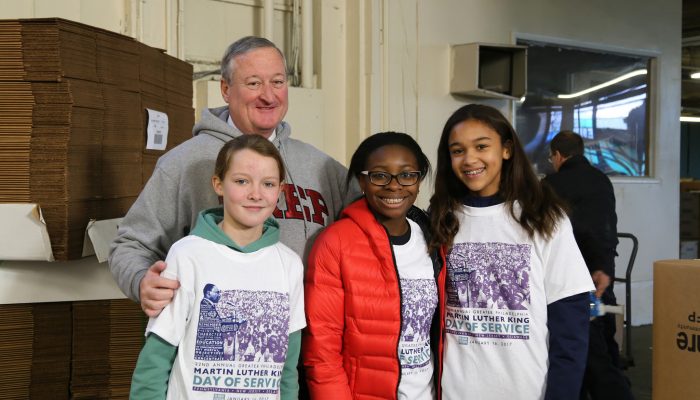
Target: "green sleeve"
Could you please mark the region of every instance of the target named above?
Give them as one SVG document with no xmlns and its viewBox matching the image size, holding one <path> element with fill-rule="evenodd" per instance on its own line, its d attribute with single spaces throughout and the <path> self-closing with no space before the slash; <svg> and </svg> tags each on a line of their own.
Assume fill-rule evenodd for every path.
<svg viewBox="0 0 700 400">
<path fill-rule="evenodd" d="M 169 378 L 173 363 L 177 354 L 178 347 L 173 346 L 155 334 L 150 334 L 147 338 L 144 346 L 141 351 L 133 374 L 130 395 L 130 400 L 162 399 L 166 399 Z"/>
<path fill-rule="evenodd" d="M 288 349 L 285 363 L 282 372 L 280 392 L 281 400 L 294 400 L 298 399 L 299 386 L 297 365 L 298 365 L 301 343 L 301 330 L 297 330 L 289 335 Z"/>
</svg>

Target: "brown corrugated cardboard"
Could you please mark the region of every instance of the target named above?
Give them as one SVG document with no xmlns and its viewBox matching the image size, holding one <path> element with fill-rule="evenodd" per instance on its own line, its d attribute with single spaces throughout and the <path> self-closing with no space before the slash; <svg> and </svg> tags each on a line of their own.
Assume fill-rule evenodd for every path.
<svg viewBox="0 0 700 400">
<path fill-rule="evenodd" d="M 700 260 L 662 260 L 654 262 L 654 314 L 653 335 L 652 396 L 656 400 L 698 399 L 697 381 L 700 371 Z"/>
<path fill-rule="evenodd" d="M 55 18 L 0 21 L 0 202 L 37 204 L 43 210 L 55 259 L 62 260 L 78 258 L 82 252 L 84 231 L 89 220 L 122 217 L 137 196 L 152 171 L 155 159 L 166 152 L 161 150 L 146 150 L 146 106 L 171 114 L 172 130 L 166 150 L 189 138 L 194 120 L 191 107 L 192 89 L 192 66 L 129 37 L 79 23 Z"/>
</svg>

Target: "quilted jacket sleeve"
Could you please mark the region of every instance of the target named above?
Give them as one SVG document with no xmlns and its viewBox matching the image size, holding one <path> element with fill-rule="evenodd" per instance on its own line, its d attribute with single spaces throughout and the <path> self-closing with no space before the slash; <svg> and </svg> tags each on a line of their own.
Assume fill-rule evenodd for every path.
<svg viewBox="0 0 700 400">
<path fill-rule="evenodd" d="M 309 256 L 307 272 L 305 278 L 305 308 L 307 319 L 307 327 L 304 333 L 302 351 L 306 377 L 311 398 L 326 399 L 351 399 L 351 392 L 347 375 L 343 365 L 342 353 L 344 324 L 344 292 L 341 271 L 341 240 L 336 230 L 327 229 L 316 241 Z"/>
</svg>

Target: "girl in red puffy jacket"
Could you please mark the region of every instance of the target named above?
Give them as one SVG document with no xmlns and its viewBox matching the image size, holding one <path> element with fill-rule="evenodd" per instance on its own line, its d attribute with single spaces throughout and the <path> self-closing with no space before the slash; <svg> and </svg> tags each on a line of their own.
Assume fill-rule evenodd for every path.
<svg viewBox="0 0 700 400">
<path fill-rule="evenodd" d="M 305 305 L 308 327 L 303 336 L 303 360 L 310 394 L 313 399 L 420 399 L 431 400 L 435 398 L 434 366 L 431 331 L 436 332 L 439 321 L 435 316 L 438 299 L 436 278 L 441 266 L 437 258 L 428 254 L 426 235 L 427 215 L 413 205 L 422 181 L 430 169 L 429 161 L 413 138 L 403 133 L 386 132 L 373 135 L 361 143 L 351 159 L 348 179 L 357 178 L 364 195 L 341 212 L 341 219 L 326 228 L 315 242 L 309 257 L 309 263 L 305 279 Z"/>
</svg>

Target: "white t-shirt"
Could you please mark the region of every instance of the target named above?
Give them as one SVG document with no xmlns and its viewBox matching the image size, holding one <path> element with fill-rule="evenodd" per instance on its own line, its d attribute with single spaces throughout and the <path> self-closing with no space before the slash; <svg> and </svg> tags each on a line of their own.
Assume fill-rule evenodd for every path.
<svg viewBox="0 0 700 400">
<path fill-rule="evenodd" d="M 280 380 L 287 352 L 289 334 L 303 328 L 305 324 L 303 297 L 303 266 L 297 254 L 280 242 L 251 253 L 241 253 L 224 246 L 196 236 L 187 236 L 172 246 L 166 260 L 167 268 L 162 275 L 180 281 L 180 286 L 171 302 L 158 317 L 149 321 L 146 333 L 153 332 L 179 349 L 169 379 L 167 399 L 279 399 Z M 256 361 L 255 353 L 261 354 Z"/>
<path fill-rule="evenodd" d="M 437 287 L 435 282 L 432 262 L 427 252 L 427 244 L 420 228 L 415 222 L 408 220 L 411 229 L 409 242 L 402 245 L 392 245 L 399 274 L 402 298 L 402 325 L 399 346 L 399 359 L 401 363 L 401 378 L 398 389 L 398 400 L 432 400 L 436 396 L 432 379 L 434 362 L 430 344 L 430 329 L 433 315 L 438 304 Z"/>
<path fill-rule="evenodd" d="M 465 206 L 459 216 L 460 227 L 447 258 L 446 328 L 442 383 L 444 400 L 469 399 L 489 400 L 512 399 L 535 400 L 544 397 L 548 365 L 547 306 L 561 299 L 594 289 L 590 275 L 575 241 L 569 219 L 562 218 L 549 242 L 537 234 L 532 240 L 510 215 L 503 203 L 495 206 L 479 208 Z"/>
</svg>

